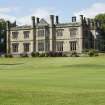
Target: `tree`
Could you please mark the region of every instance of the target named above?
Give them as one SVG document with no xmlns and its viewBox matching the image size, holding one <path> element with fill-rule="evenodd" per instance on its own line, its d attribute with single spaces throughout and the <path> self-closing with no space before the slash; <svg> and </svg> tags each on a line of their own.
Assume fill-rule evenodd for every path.
<svg viewBox="0 0 105 105">
<path fill-rule="evenodd" d="M 6 51 L 6 21 L 2 19 L 0 19 L 0 53 L 5 53 Z"/>
<path fill-rule="evenodd" d="M 100 24 L 100 25 L 99 29 L 105 40 L 105 12 L 104 14 L 100 14 L 95 17 L 95 20 L 99 22 Z"/>
</svg>

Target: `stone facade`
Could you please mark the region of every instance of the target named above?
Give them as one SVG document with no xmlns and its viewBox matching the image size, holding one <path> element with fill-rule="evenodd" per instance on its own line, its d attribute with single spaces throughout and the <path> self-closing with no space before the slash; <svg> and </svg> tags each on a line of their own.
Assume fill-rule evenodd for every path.
<svg viewBox="0 0 105 105">
<path fill-rule="evenodd" d="M 59 18 L 58 16 L 50 15 L 50 23 L 47 22 L 43 19 L 35 18 L 33 15 L 32 20 L 32 25 L 30 26 L 16 26 L 16 24 L 12 26 L 11 25 L 8 21 L 7 24 L 7 54 L 11 53 L 9 54 L 17 55 L 25 53 L 30 54 L 33 52 L 45 53 L 50 52 L 57 52 L 70 53 L 74 52 L 81 53 L 86 49 L 94 49 L 99 50 L 99 51 L 104 49 L 104 44 L 101 36 L 98 31 L 99 23 L 94 21 L 95 20 L 87 19 L 82 15 L 80 16 L 81 20 L 80 22 L 76 22 L 76 17 L 72 17 L 72 22 L 70 23 L 61 23 L 59 22 Z"/>
</svg>

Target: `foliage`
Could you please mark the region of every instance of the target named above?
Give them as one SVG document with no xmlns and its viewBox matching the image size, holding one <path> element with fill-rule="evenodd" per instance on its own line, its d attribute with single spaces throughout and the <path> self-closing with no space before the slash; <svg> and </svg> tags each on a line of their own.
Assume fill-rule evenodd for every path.
<svg viewBox="0 0 105 105">
<path fill-rule="evenodd" d="M 5 54 L 5 57 L 8 58 L 13 58 L 13 55 L 11 54 Z"/>
<path fill-rule="evenodd" d="M 100 14 L 95 17 L 95 20 L 99 21 L 100 25 L 99 29 L 105 40 L 105 12 L 104 14 Z"/>
<path fill-rule="evenodd" d="M 92 49 L 90 51 L 89 49 L 88 55 L 91 57 L 100 55 L 97 53 L 99 52 L 93 49 Z"/>
<path fill-rule="evenodd" d="M 76 52 L 72 52 L 71 55 L 71 57 L 79 57 L 79 54 Z"/>
<path fill-rule="evenodd" d="M 6 21 L 2 19 L 0 21 L 0 52 L 2 53 L 6 52 Z M 2 41 L 3 41 L 3 42 L 2 43 Z"/>
<path fill-rule="evenodd" d="M 37 53 L 33 52 L 31 54 L 32 57 L 61 57 L 66 56 L 61 52 L 51 52 L 45 53 L 41 53 L 35 52 Z"/>
<path fill-rule="evenodd" d="M 22 53 L 21 55 L 20 53 L 20 57 L 28 57 L 30 56 L 26 53 Z"/>
<path fill-rule="evenodd" d="M 39 53 L 37 52 L 32 52 L 31 55 L 33 57 L 39 57 Z"/>
</svg>

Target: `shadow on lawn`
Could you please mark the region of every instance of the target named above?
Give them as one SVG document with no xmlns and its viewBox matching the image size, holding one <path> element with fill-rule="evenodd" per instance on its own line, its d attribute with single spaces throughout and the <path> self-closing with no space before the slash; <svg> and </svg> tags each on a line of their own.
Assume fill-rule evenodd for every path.
<svg viewBox="0 0 105 105">
<path fill-rule="evenodd" d="M 5 65 L 9 66 L 16 65 L 21 65 L 25 63 L 12 63 L 8 64 L 10 63 L 6 64 L 7 63 L 3 64 L 0 64 L 0 65 L 7 66 Z"/>
<path fill-rule="evenodd" d="M 69 68 L 97 68 L 98 69 L 105 68 L 105 65 L 92 64 L 75 64 L 71 65 L 66 65 L 62 67 Z"/>
</svg>

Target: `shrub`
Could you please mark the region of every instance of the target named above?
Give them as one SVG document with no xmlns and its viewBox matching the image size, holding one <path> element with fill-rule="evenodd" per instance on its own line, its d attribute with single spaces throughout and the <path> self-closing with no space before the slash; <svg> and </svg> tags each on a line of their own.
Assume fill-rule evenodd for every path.
<svg viewBox="0 0 105 105">
<path fill-rule="evenodd" d="M 88 54 L 90 57 L 99 56 L 98 51 L 97 51 L 93 49 L 89 50 Z"/>
<path fill-rule="evenodd" d="M 33 57 L 38 57 L 39 55 L 39 53 L 37 52 L 32 52 L 31 55 Z"/>
<path fill-rule="evenodd" d="M 45 57 L 47 55 L 45 53 L 41 53 L 40 52 L 39 57 Z"/>
<path fill-rule="evenodd" d="M 8 58 L 13 58 L 13 55 L 11 54 L 5 54 L 5 57 Z"/>
<path fill-rule="evenodd" d="M 24 54 L 20 54 L 20 57 L 29 57 L 27 53 L 22 53 Z"/>
<path fill-rule="evenodd" d="M 72 52 L 71 55 L 71 57 L 79 57 L 79 54 L 76 52 Z"/>
</svg>

